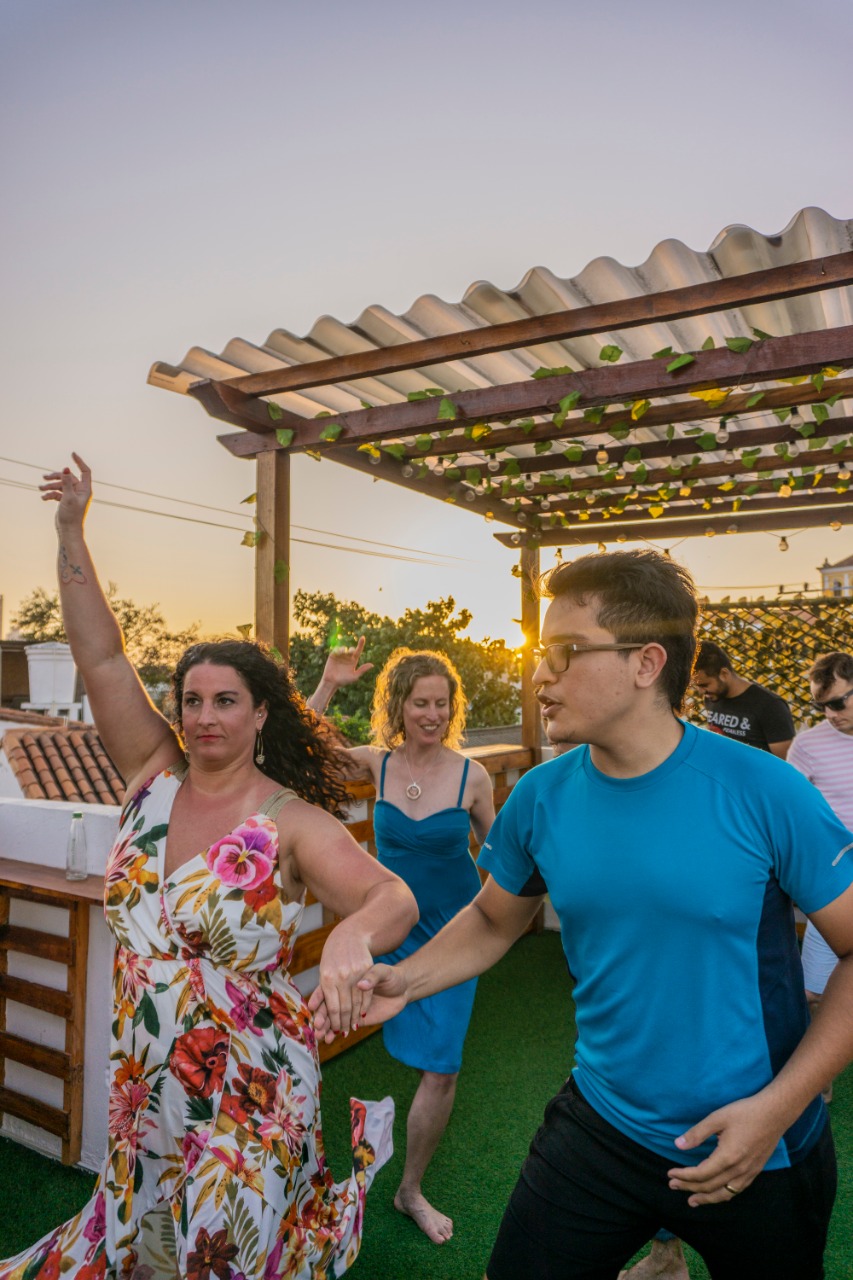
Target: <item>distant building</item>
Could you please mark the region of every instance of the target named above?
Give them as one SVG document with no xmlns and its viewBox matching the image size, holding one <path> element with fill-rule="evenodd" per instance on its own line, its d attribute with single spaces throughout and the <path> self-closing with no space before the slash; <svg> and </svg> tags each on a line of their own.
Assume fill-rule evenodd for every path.
<svg viewBox="0 0 853 1280">
<path fill-rule="evenodd" d="M 850 597 L 853 593 L 853 554 L 835 564 L 829 564 L 827 559 L 819 569 L 821 576 L 821 590 L 823 596 L 844 597 Z"/>
</svg>

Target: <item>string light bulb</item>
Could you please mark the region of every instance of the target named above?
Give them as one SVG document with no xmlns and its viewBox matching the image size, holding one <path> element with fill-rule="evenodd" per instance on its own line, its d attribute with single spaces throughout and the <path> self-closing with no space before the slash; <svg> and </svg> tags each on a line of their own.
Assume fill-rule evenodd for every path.
<svg viewBox="0 0 853 1280">
<path fill-rule="evenodd" d="M 781 552 L 787 552 L 789 549 L 789 544 L 787 539 L 784 535 L 780 537 L 778 545 L 778 550 Z"/>
<path fill-rule="evenodd" d="M 788 443 L 787 451 L 789 457 L 796 457 L 800 452 L 800 445 L 795 439 Z"/>
<path fill-rule="evenodd" d="M 835 520 L 830 523 L 830 529 L 835 532 L 839 531 L 843 527 L 840 521 Z"/>
<path fill-rule="evenodd" d="M 780 497 L 786 498 L 790 497 L 793 492 L 792 486 L 789 483 L 785 482 L 780 485 L 778 492 Z"/>
<path fill-rule="evenodd" d="M 599 553 L 606 553 L 606 545 L 603 541 L 599 541 L 597 549 Z"/>
<path fill-rule="evenodd" d="M 838 470 L 838 479 L 845 482 L 851 480 L 851 472 L 848 466 L 845 464 Z"/>
<path fill-rule="evenodd" d="M 475 492 L 471 489 L 467 489 L 465 496 L 466 501 L 471 502 L 475 501 L 476 496 Z"/>
<path fill-rule="evenodd" d="M 535 483 L 533 479 L 528 477 L 528 478 L 524 480 L 523 485 L 524 490 L 528 492 L 532 491 L 535 487 Z"/>
<path fill-rule="evenodd" d="M 547 498 L 543 498 L 540 502 L 540 509 L 544 511 L 549 511 L 551 506 L 550 502 Z"/>
<path fill-rule="evenodd" d="M 678 491 L 679 497 L 686 498 L 691 496 L 691 488 L 686 485 L 682 485 Z"/>
<path fill-rule="evenodd" d="M 378 454 L 371 454 L 369 457 L 370 464 L 375 466 L 379 465 L 382 457 Z"/>
<path fill-rule="evenodd" d="M 606 448 L 600 447 L 597 451 L 595 457 L 596 464 L 605 465 L 609 460 L 609 456 Z"/>
<path fill-rule="evenodd" d="M 716 443 L 722 445 L 727 443 L 729 439 L 729 432 L 722 420 L 715 436 Z"/>
<path fill-rule="evenodd" d="M 516 532 L 511 535 L 510 540 L 514 545 L 520 544 L 521 540 L 521 534 Z"/>
<path fill-rule="evenodd" d="M 487 510 L 484 514 L 484 517 L 487 522 L 490 522 L 494 520 L 494 514 L 491 510 Z"/>
<path fill-rule="evenodd" d="M 724 463 L 729 465 L 733 464 L 736 460 L 736 456 L 733 450 L 729 449 L 724 452 L 723 459 Z"/>
<path fill-rule="evenodd" d="M 488 470 L 493 473 L 497 472 L 500 468 L 500 462 L 496 458 L 492 458 L 488 460 L 487 466 Z"/>
<path fill-rule="evenodd" d="M 705 527 L 705 536 L 709 538 L 715 536 L 715 529 L 711 525 Z"/>
<path fill-rule="evenodd" d="M 432 474 L 439 478 L 443 477 L 445 473 L 445 467 L 440 463 L 432 468 Z"/>
<path fill-rule="evenodd" d="M 414 475 L 414 469 L 411 465 L 407 464 L 401 468 L 401 473 L 404 478 L 409 478 Z"/>
</svg>

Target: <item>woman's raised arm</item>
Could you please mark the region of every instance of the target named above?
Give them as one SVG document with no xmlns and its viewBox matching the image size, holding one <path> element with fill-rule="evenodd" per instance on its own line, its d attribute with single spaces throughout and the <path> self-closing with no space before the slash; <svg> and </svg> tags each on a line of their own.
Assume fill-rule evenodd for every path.
<svg viewBox="0 0 853 1280">
<path fill-rule="evenodd" d="M 84 536 L 84 525 L 92 494 L 91 471 L 79 455 L 71 454 L 81 474 L 78 479 L 69 468 L 46 474 L 41 488 L 43 500 L 57 502 L 58 566 L 59 591 L 64 625 L 74 660 L 82 676 L 98 731 L 111 758 L 128 784 L 148 768 L 156 771 L 180 756 L 180 748 L 173 729 L 152 704 L 125 652 L 122 632 L 99 583 Z"/>
</svg>

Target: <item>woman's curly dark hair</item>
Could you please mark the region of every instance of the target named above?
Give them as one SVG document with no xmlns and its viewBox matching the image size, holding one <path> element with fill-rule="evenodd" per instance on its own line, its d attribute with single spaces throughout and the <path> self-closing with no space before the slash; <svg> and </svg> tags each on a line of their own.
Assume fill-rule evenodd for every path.
<svg viewBox="0 0 853 1280">
<path fill-rule="evenodd" d="M 340 765 L 340 745 L 333 728 L 308 707 L 295 685 L 287 667 L 276 662 L 265 645 L 248 641 L 224 640 L 198 643 L 187 649 L 178 662 L 172 677 L 173 712 L 177 729 L 181 730 L 181 712 L 184 682 L 187 672 L 196 665 L 206 663 L 233 668 L 247 685 L 255 707 L 266 702 L 268 713 L 263 729 L 264 759 L 262 772 L 280 784 L 293 790 L 303 799 L 341 817 L 348 802 L 346 784 Z"/>
</svg>

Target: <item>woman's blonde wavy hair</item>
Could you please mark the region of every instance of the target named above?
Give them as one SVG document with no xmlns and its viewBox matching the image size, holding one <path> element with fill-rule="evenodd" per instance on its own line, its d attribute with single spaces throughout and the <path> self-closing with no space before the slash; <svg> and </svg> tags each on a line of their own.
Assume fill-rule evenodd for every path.
<svg viewBox="0 0 853 1280">
<path fill-rule="evenodd" d="M 393 749 L 405 740 L 403 707 L 418 679 L 423 677 L 440 676 L 447 680 L 449 688 L 449 721 L 442 738 L 443 744 L 452 749 L 457 748 L 463 737 L 466 714 L 466 700 L 458 671 L 445 655 L 429 650 L 413 651 L 403 646 L 392 652 L 377 678 L 371 712 L 371 727 L 374 740 L 388 749 Z"/>
</svg>

